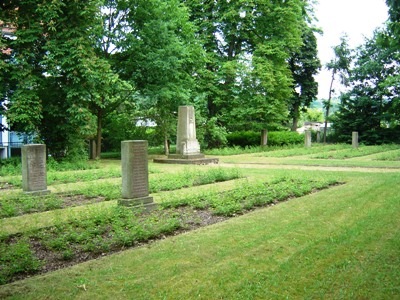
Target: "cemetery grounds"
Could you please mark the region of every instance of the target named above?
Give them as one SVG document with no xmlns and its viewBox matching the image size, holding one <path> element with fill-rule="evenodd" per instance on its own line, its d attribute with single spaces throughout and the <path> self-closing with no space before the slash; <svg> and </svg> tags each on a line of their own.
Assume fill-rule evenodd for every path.
<svg viewBox="0 0 400 300">
<path fill-rule="evenodd" d="M 121 168 L 119 159 L 91 162 L 90 169 L 61 171 L 49 170 L 47 174 L 49 194 L 41 198 L 24 195 L 21 190 L 21 174 L 0 176 L 0 298 L 21 299 L 293 299 L 301 298 L 346 299 L 400 299 L 400 145 L 364 146 L 354 149 L 347 145 L 314 145 L 310 148 L 298 147 L 254 149 L 243 151 L 220 150 L 205 154 L 219 158 L 219 165 L 197 166 L 149 164 L 150 192 L 160 209 L 147 214 L 116 206 L 121 194 Z"/>
</svg>

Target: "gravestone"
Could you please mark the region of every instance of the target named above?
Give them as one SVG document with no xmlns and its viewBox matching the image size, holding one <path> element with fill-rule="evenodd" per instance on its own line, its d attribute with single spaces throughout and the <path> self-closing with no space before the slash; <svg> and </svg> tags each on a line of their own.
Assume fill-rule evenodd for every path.
<svg viewBox="0 0 400 300">
<path fill-rule="evenodd" d="M 146 210 L 154 208 L 156 204 L 153 201 L 153 197 L 149 196 L 148 169 L 148 156 L 147 154 L 148 142 L 140 140 L 133 140 L 131 141 L 122 141 L 121 146 L 122 181 L 122 199 L 117 202 L 121 205 L 131 207 L 139 206 L 143 205 Z"/>
<path fill-rule="evenodd" d="M 268 130 L 265 129 L 261 131 L 261 146 L 266 146 L 268 141 Z"/>
<path fill-rule="evenodd" d="M 354 148 L 358 148 L 359 146 L 359 141 L 358 132 L 352 132 L 352 147 Z"/>
<path fill-rule="evenodd" d="M 170 154 L 167 159 L 159 158 L 153 160 L 157 163 L 182 164 L 203 164 L 218 163 L 218 158 L 205 158 L 205 155 L 200 152 L 200 145 L 197 139 L 196 135 L 195 112 L 193 106 L 179 106 L 178 111 L 177 139 L 176 144 L 176 154 Z"/>
<path fill-rule="evenodd" d="M 321 142 L 321 132 L 318 130 L 316 134 L 317 134 L 316 138 L 316 142 L 319 143 Z"/>
<path fill-rule="evenodd" d="M 305 131 L 305 147 L 311 147 L 311 131 L 307 131 L 309 130 Z"/>
<path fill-rule="evenodd" d="M 39 195 L 44 195 L 50 193 L 50 192 L 47 188 L 46 157 L 46 145 L 42 144 L 31 144 L 29 145 L 23 145 L 21 149 L 22 167 L 22 187 L 24 192 L 28 194 Z"/>
</svg>

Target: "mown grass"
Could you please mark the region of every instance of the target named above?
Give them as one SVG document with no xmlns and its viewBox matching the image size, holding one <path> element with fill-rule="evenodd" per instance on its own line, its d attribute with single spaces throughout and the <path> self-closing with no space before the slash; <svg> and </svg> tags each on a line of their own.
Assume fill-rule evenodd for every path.
<svg viewBox="0 0 400 300">
<path fill-rule="evenodd" d="M 398 149 L 399 145 L 382 145 L 378 146 L 360 146 L 359 148 L 355 148 L 340 150 L 332 152 L 325 152 L 310 156 L 312 157 L 310 158 L 325 159 L 345 159 L 369 155 L 381 152 L 388 151 L 396 149 Z"/>
<path fill-rule="evenodd" d="M 242 179 L 241 184 L 223 192 L 195 192 L 196 187 L 181 191 L 177 197 L 171 192 L 159 202 L 167 209 L 184 206 L 199 210 L 206 207 L 215 214 L 240 216 L 218 224 L 138 248 L 55 272 L 0 286 L 0 298 L 25 299 L 113 298 L 158 299 L 310 299 L 395 299 L 399 297 L 400 265 L 400 196 L 397 186 L 400 179 L 400 173 L 392 169 L 390 173 L 375 172 L 370 169 L 349 169 L 338 172 L 328 171 L 280 170 L 278 165 L 276 169 L 243 169 L 242 174 L 248 177 L 247 181 Z M 89 207 L 76 213 L 76 222 L 69 217 L 68 222 L 54 220 L 47 233 L 38 227 L 32 231 L 26 230 L 8 240 L 10 235 L 3 235 L 3 241 L 16 246 L 11 255 L 1 252 L 2 264 L 12 265 L 20 257 L 27 257 L 20 263 L 33 273 L 41 266 L 41 261 L 36 261 L 28 245 L 28 238 L 34 236 L 50 248 L 55 246 L 54 252 L 62 259 L 68 259 L 74 255 L 74 249 L 86 246 L 84 241 L 79 247 L 75 242 L 82 235 L 86 241 L 96 241 L 91 251 L 103 251 L 108 249 L 96 246 L 102 245 L 100 237 L 106 236 L 114 226 L 102 230 L 104 217 L 96 218 L 97 212 Z M 275 198 L 291 189 L 288 197 L 300 195 L 302 191 L 309 193 L 316 187 L 311 182 L 335 181 L 347 183 L 326 190 L 242 215 L 254 205 L 270 203 L 270 193 Z M 370 161 L 379 155 L 375 155 L 368 160 L 318 160 L 330 167 L 340 161 L 357 166 L 382 166 L 393 162 Z M 267 162 L 287 162 L 280 158 L 242 156 L 226 158 L 240 164 L 249 159 Z M 298 158 L 288 160 L 298 163 L 310 164 L 318 159 Z M 99 210 L 99 215 L 113 212 L 112 206 L 108 205 Z M 116 217 L 112 217 L 122 228 L 127 225 Z M 134 229 L 125 230 L 126 236 L 133 235 Z M 86 224 L 86 218 L 91 225 L 78 226 L 70 224 Z M 58 232 L 64 237 L 58 240 L 54 234 Z M 2 226 L 7 227 L 7 219 L 3 219 Z M 87 231 L 79 228 L 85 227 L 93 229 Z"/>
<path fill-rule="evenodd" d="M 5 298 L 10 295 L 14 299 L 73 298 L 101 298 L 170 299 L 278 299 L 284 298 L 353 299 L 394 299 L 399 296 L 400 235 L 399 231 L 400 209 L 400 196 L 394 187 L 400 180 L 400 174 L 372 174 L 346 175 L 351 179 L 347 184 L 336 187 L 276 206 L 260 210 L 187 234 L 160 241 L 149 246 L 127 251 L 60 271 L 0 287 L 0 295 Z"/>
<path fill-rule="evenodd" d="M 398 150 L 390 151 L 386 153 L 382 153 L 374 157 L 376 158 L 373 159 L 377 160 L 390 161 L 400 161 L 400 149 Z"/>
</svg>

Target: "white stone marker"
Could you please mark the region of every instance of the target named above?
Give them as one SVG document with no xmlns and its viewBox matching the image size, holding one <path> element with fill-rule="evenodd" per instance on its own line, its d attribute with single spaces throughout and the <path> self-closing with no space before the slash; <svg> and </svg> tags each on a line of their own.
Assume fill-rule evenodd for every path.
<svg viewBox="0 0 400 300">
<path fill-rule="evenodd" d="M 358 138 L 359 140 L 358 133 L 359 132 L 352 132 L 352 146 L 353 148 L 357 148 L 359 147 L 359 143 Z"/>
<path fill-rule="evenodd" d="M 309 130 L 305 131 L 305 147 L 311 147 L 311 131 L 307 131 Z"/>
<path fill-rule="evenodd" d="M 264 129 L 261 132 L 261 146 L 266 146 L 268 141 L 268 130 Z"/>
<path fill-rule="evenodd" d="M 28 194 L 39 195 L 45 195 L 51 192 L 47 189 L 47 182 L 46 159 L 46 145 L 42 144 L 30 144 L 28 145 L 23 145 L 21 149 L 22 151 L 22 187 L 24 192 Z"/>
</svg>

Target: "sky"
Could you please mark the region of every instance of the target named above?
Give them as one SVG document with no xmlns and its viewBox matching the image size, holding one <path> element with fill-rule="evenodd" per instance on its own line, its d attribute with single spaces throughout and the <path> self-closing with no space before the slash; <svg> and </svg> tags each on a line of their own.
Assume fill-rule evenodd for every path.
<svg viewBox="0 0 400 300">
<path fill-rule="evenodd" d="M 355 48 L 363 44 L 365 37 L 372 37 L 373 32 L 377 27 L 381 27 L 388 17 L 387 7 L 384 0 L 319 0 L 319 2 L 315 7 L 315 13 L 318 20 L 317 26 L 323 30 L 323 35 L 317 35 L 318 45 L 318 51 L 322 66 L 326 65 L 334 56 L 332 48 L 340 43 L 340 36 L 344 33 L 348 34 L 350 48 Z M 319 84 L 319 88 L 318 99 L 328 99 L 329 87 L 331 79 L 331 74 L 323 67 L 316 78 Z"/>
</svg>

